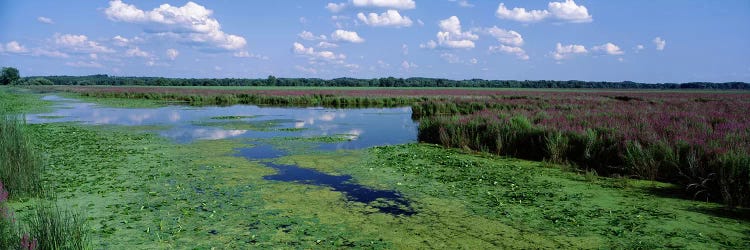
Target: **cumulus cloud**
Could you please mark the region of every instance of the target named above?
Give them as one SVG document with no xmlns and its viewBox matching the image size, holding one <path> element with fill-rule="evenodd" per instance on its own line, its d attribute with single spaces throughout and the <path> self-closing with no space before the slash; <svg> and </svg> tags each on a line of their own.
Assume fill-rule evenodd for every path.
<svg viewBox="0 0 750 250">
<path fill-rule="evenodd" d="M 653 42 L 655 45 L 657 50 L 661 51 L 662 49 L 663 51 L 666 45 L 666 41 L 664 40 L 660 37 L 656 37 L 653 41 Z"/>
<path fill-rule="evenodd" d="M 353 31 L 348 31 L 340 29 L 336 30 L 331 34 L 331 38 L 336 41 L 341 41 L 355 43 L 361 43 L 365 41 L 364 39 L 360 37 L 357 33 Z"/>
<path fill-rule="evenodd" d="M 348 4 L 344 3 L 328 3 L 325 8 L 330 11 L 330 12 L 335 13 L 342 11 L 346 6 Z"/>
<path fill-rule="evenodd" d="M 518 32 L 511 30 L 507 30 L 499 28 L 495 26 L 484 30 L 500 42 L 507 45 L 518 46 L 522 46 L 524 42 L 522 36 Z"/>
<path fill-rule="evenodd" d="M 104 10 L 107 17 L 113 21 L 143 24 L 146 32 L 161 34 L 171 35 L 178 38 L 183 41 L 205 45 L 226 50 L 240 50 L 245 47 L 246 41 L 244 37 L 225 33 L 221 28 L 220 24 L 216 19 L 212 17 L 213 11 L 193 2 L 189 2 L 181 7 L 177 7 L 167 4 L 163 4 L 156 8 L 150 11 L 139 10 L 136 6 L 124 3 L 120 0 L 114 0 L 109 2 L 109 7 Z"/>
<path fill-rule="evenodd" d="M 529 60 L 529 56 L 526 53 L 524 49 L 520 47 L 509 46 L 503 45 L 505 44 L 501 44 L 498 46 L 491 46 L 489 47 L 489 51 L 495 53 L 502 53 L 514 55 L 519 59 L 524 60 Z"/>
<path fill-rule="evenodd" d="M 317 47 L 322 48 L 336 48 L 340 46 L 336 44 L 324 41 L 322 41 L 318 43 Z"/>
<path fill-rule="evenodd" d="M 16 41 L 12 41 L 5 44 L 4 49 L 3 48 L 2 44 L 0 44 L 0 52 L 4 50 L 5 52 L 12 53 L 25 53 L 29 51 L 22 45 Z"/>
<path fill-rule="evenodd" d="M 585 6 L 576 4 L 573 0 L 566 0 L 563 2 L 549 2 L 546 10 L 527 10 L 524 8 L 514 7 L 512 10 L 507 8 L 504 3 L 501 2 L 496 12 L 496 16 L 502 19 L 506 19 L 525 23 L 538 22 L 548 18 L 552 18 L 566 22 L 577 23 L 582 23 L 591 22 L 593 19 Z"/>
<path fill-rule="evenodd" d="M 90 41 L 87 36 L 83 35 L 63 34 L 64 35 L 55 34 L 54 39 L 54 43 L 58 46 L 62 48 L 71 52 L 82 53 L 111 53 L 115 51 L 94 41 Z"/>
<path fill-rule="evenodd" d="M 405 60 L 401 63 L 401 67 L 403 70 L 410 71 L 412 69 L 418 68 L 418 65 L 412 62 L 409 62 Z"/>
<path fill-rule="evenodd" d="M 48 24 L 54 24 L 54 21 L 50 18 L 41 16 L 40 15 L 37 19 L 38 22 Z"/>
<path fill-rule="evenodd" d="M 572 55 L 577 54 L 584 54 L 588 53 L 588 50 L 582 45 L 574 45 L 576 44 L 568 45 L 564 45 L 564 47 L 561 43 L 557 43 L 556 45 L 556 49 L 552 54 L 553 58 L 556 60 L 562 60 L 568 58 Z"/>
<path fill-rule="evenodd" d="M 352 0 L 352 4 L 357 7 L 372 7 L 389 8 L 405 10 L 406 9 L 412 9 L 416 8 L 416 3 L 412 0 Z"/>
<path fill-rule="evenodd" d="M 167 57 L 171 60 L 175 60 L 179 54 L 179 51 L 175 49 L 171 48 L 169 49 L 167 49 L 166 52 Z"/>
<path fill-rule="evenodd" d="M 127 46 L 130 41 L 130 40 L 121 36 L 118 35 L 112 38 L 113 44 L 117 45 L 118 46 Z"/>
<path fill-rule="evenodd" d="M 311 60 L 321 59 L 327 61 L 342 60 L 346 58 L 346 56 L 342 54 L 337 54 L 333 52 L 329 51 L 317 51 L 311 47 L 305 47 L 303 44 L 295 42 L 292 49 L 294 54 L 301 55 L 307 57 Z"/>
<path fill-rule="evenodd" d="M 360 12 L 357 16 L 359 20 L 360 20 L 367 25 L 375 27 L 385 26 L 394 27 L 407 27 L 412 26 L 413 22 L 410 18 L 405 16 L 401 16 L 397 10 L 387 10 L 386 12 L 379 14 L 374 13 L 370 13 L 366 15 Z"/>
<path fill-rule="evenodd" d="M 304 40 L 311 40 L 309 41 L 316 40 L 325 40 L 328 38 L 324 35 L 315 36 L 312 32 L 306 31 L 302 31 L 302 32 L 298 34 L 298 37 Z"/>
<path fill-rule="evenodd" d="M 470 31 L 462 31 L 462 29 L 459 18 L 455 16 L 450 17 L 440 21 L 439 24 L 440 31 L 436 34 L 437 42 L 431 40 L 425 44 L 420 45 L 421 48 L 435 48 L 439 46 L 441 47 L 453 49 L 469 49 L 475 47 L 474 40 L 476 40 L 480 37 Z"/>
<path fill-rule="evenodd" d="M 136 47 L 126 50 L 125 55 L 129 57 L 137 57 L 150 58 L 151 56 L 151 54 L 147 52 L 142 50 L 138 47 Z"/>
<path fill-rule="evenodd" d="M 621 55 L 625 53 L 620 49 L 620 47 L 614 44 L 610 43 L 607 43 L 602 45 L 593 47 L 592 50 L 596 51 L 603 52 L 610 55 Z"/>
<path fill-rule="evenodd" d="M 646 48 L 645 47 L 645 46 L 641 44 L 639 44 L 635 47 L 635 51 L 638 52 Z"/>
</svg>

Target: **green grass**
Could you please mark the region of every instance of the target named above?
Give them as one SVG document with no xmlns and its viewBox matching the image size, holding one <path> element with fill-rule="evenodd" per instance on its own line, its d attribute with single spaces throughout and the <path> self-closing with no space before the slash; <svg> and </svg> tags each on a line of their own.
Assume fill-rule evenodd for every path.
<svg viewBox="0 0 750 250">
<path fill-rule="evenodd" d="M 44 166 L 39 152 L 35 150 L 31 140 L 26 133 L 25 122 L 22 117 L 15 115 L 8 114 L 4 111 L 0 111 L 0 182 L 4 183 L 6 189 L 12 198 L 37 196 L 42 189 L 40 179 Z"/>
</svg>

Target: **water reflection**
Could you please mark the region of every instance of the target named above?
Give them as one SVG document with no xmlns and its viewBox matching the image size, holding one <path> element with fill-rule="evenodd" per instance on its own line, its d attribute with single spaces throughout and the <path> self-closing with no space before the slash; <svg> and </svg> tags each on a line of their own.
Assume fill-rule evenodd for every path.
<svg viewBox="0 0 750 250">
<path fill-rule="evenodd" d="M 405 143 L 415 141 L 417 129 L 415 122 L 411 120 L 411 108 L 330 109 L 326 108 L 294 108 L 262 107 L 250 105 L 238 105 L 226 107 L 197 107 L 171 106 L 156 108 L 109 108 L 56 96 L 44 96 L 45 100 L 55 101 L 57 109 L 53 113 L 30 115 L 26 116 L 29 123 L 61 122 L 78 122 L 95 125 L 159 126 L 158 133 L 162 136 L 184 143 L 196 140 L 207 140 L 231 138 L 268 138 L 280 136 L 296 136 L 309 137 L 342 135 L 350 137 L 351 141 L 321 145 L 321 149 L 355 149 L 381 145 Z M 223 122 L 228 123 L 255 122 L 259 121 L 273 121 L 276 126 L 266 129 L 231 128 L 231 126 L 221 126 Z M 250 117 L 236 120 L 216 120 L 210 118 L 223 116 Z M 285 131 L 279 130 L 285 128 L 294 129 Z"/>
</svg>

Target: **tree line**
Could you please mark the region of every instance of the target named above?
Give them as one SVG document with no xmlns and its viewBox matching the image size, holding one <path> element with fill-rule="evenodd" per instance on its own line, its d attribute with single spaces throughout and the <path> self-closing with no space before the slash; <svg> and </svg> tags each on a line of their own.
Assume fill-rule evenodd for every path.
<svg viewBox="0 0 750 250">
<path fill-rule="evenodd" d="M 18 71 L 12 68 L 3 68 L 3 74 L 0 78 L 2 84 L 47 85 L 132 85 L 155 86 L 298 86 L 321 87 L 440 87 L 495 88 L 595 88 L 620 89 L 750 89 L 750 84 L 742 82 L 713 83 L 709 82 L 667 83 L 641 83 L 629 81 L 615 82 L 570 80 L 566 81 L 548 80 L 491 80 L 477 79 L 457 80 L 434 78 L 415 77 L 409 78 L 398 78 L 392 77 L 367 79 L 347 78 L 349 77 L 331 79 L 309 78 L 279 78 L 272 76 L 262 79 L 230 78 L 175 78 L 153 77 L 133 77 L 111 76 L 104 74 L 84 76 L 54 76 L 28 77 L 18 78 Z M 6 70 L 12 75 L 13 80 L 4 81 Z"/>
</svg>

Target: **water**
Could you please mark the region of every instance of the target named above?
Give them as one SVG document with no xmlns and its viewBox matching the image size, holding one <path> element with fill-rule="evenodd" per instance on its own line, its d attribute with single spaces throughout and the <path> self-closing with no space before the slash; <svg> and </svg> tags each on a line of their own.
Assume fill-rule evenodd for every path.
<svg viewBox="0 0 750 250">
<path fill-rule="evenodd" d="M 357 149 L 375 146 L 406 143 L 416 141 L 417 125 L 411 118 L 411 109 L 407 107 L 401 108 L 336 109 L 328 108 L 293 108 L 263 107 L 251 105 L 237 105 L 225 107 L 202 107 L 170 106 L 155 108 L 110 108 L 55 96 L 47 96 L 43 99 L 56 102 L 54 112 L 43 114 L 33 114 L 26 117 L 28 123 L 73 122 L 94 125 L 152 126 L 155 133 L 179 143 L 187 143 L 197 140 L 212 140 L 230 138 L 263 138 L 286 137 L 346 136 L 352 140 L 339 142 L 314 144 L 320 150 Z M 259 143 L 251 147 L 239 149 L 238 155 L 252 161 L 257 161 L 278 171 L 275 175 L 264 176 L 266 180 L 290 182 L 329 187 L 334 191 L 343 192 L 349 201 L 365 203 L 384 213 L 395 215 L 410 215 L 414 213 L 407 199 L 397 192 L 390 190 L 376 190 L 354 183 L 350 175 L 336 176 L 292 165 L 274 164 L 272 160 L 289 154 L 266 144 Z M 238 119 L 214 119 L 227 116 L 239 116 Z"/>
<path fill-rule="evenodd" d="M 342 109 L 322 108 L 294 108 L 262 107 L 251 105 L 237 105 L 225 107 L 203 107 L 171 106 L 156 108 L 109 108 L 55 96 L 48 96 L 44 99 L 55 101 L 57 109 L 52 113 L 28 115 L 26 120 L 30 123 L 61 122 L 77 122 L 93 125 L 158 126 L 169 126 L 154 130 L 160 135 L 181 143 L 186 143 L 196 140 L 210 140 L 230 138 L 269 138 L 285 136 L 294 137 L 306 137 L 344 135 L 351 136 L 353 140 L 344 142 L 324 144 L 321 149 L 358 149 L 381 145 L 400 144 L 416 141 L 417 125 L 411 118 L 411 111 L 409 107 L 395 108 Z M 246 128 L 248 124 L 263 122 L 264 121 L 276 121 L 274 126 L 258 129 Z M 247 116 L 252 118 L 234 120 L 218 120 L 210 118 L 221 116 Z M 297 131 L 284 131 L 280 129 L 300 129 Z"/>
</svg>

